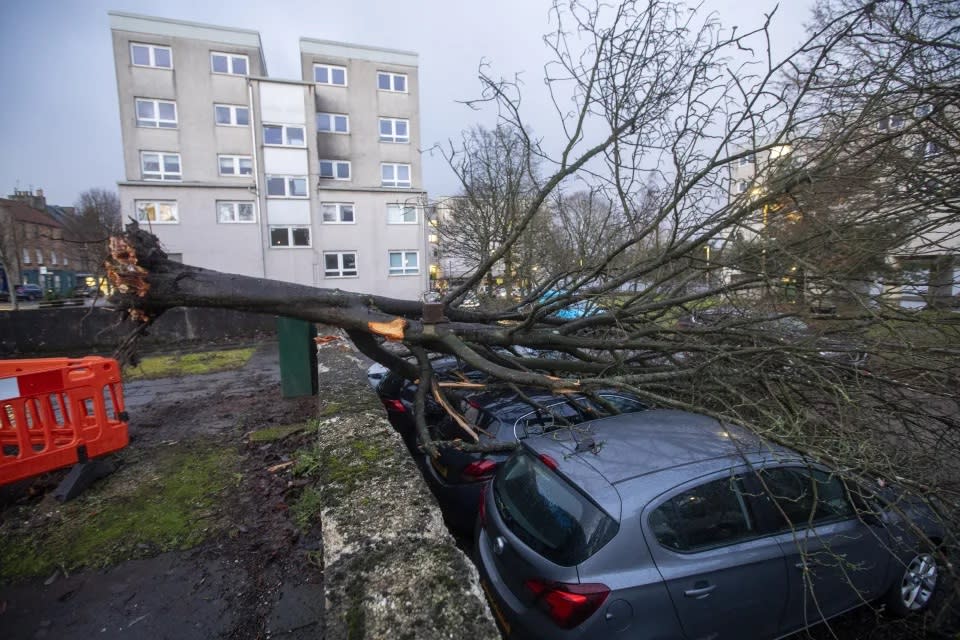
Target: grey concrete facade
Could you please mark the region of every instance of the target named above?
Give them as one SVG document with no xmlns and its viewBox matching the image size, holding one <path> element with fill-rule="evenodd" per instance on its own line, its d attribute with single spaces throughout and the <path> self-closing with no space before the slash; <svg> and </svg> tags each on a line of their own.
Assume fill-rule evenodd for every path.
<svg viewBox="0 0 960 640">
<path fill-rule="evenodd" d="M 119 186 L 124 215 L 138 219 L 161 239 L 167 251 L 187 263 L 217 270 L 318 286 L 415 299 L 428 289 L 430 256 L 427 243 L 420 157 L 419 88 L 416 54 L 305 38 L 300 40 L 302 79 L 282 80 L 268 77 L 258 32 L 110 12 L 126 175 Z M 316 66 L 337 70 L 337 79 L 315 76 Z"/>
</svg>

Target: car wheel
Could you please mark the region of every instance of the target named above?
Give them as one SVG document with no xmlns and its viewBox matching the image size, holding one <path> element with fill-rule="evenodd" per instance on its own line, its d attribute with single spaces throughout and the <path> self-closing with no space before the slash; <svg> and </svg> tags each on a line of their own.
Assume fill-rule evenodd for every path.
<svg viewBox="0 0 960 640">
<path fill-rule="evenodd" d="M 891 587 L 886 596 L 887 610 L 896 617 L 902 617 L 925 610 L 931 603 L 935 594 L 938 581 L 938 569 L 936 559 L 932 551 L 926 550 L 921 550 L 907 563 L 901 575 Z"/>
</svg>

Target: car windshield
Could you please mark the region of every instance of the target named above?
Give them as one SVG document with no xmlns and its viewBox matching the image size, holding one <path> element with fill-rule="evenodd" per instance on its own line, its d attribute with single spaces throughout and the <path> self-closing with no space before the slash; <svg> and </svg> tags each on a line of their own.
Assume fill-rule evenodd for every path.
<svg viewBox="0 0 960 640">
<path fill-rule="evenodd" d="M 595 553 L 615 535 L 618 529 L 618 523 L 569 483 L 528 451 L 522 450 L 510 458 L 499 471 L 494 482 L 494 497 L 497 509 L 509 529 L 526 544 L 550 561 L 563 566 L 572 566 L 580 563 Z"/>
</svg>

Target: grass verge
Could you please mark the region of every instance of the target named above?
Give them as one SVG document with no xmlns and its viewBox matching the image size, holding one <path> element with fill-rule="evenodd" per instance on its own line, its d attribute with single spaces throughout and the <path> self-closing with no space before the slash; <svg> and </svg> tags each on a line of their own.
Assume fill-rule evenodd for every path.
<svg viewBox="0 0 960 640">
<path fill-rule="evenodd" d="M 124 380 L 150 379 L 209 373 L 240 368 L 245 365 L 252 355 L 255 348 L 244 348 L 201 352 L 197 353 L 165 355 L 145 357 L 137 367 L 126 368 L 123 373 Z"/>
</svg>

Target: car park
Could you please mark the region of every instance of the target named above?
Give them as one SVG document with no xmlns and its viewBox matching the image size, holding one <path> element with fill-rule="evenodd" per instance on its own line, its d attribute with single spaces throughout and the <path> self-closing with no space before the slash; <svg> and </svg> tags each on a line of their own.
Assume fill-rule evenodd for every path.
<svg viewBox="0 0 960 640">
<path fill-rule="evenodd" d="M 557 395 L 540 389 L 500 390 L 473 394 L 464 398 L 460 409 L 467 422 L 475 426 L 480 444 L 489 447 L 514 444 L 534 435 L 539 435 L 607 415 L 645 410 L 647 406 L 635 396 L 614 390 L 603 390 L 596 393 L 594 399 L 578 394 Z M 426 480 L 437 498 L 449 527 L 456 533 L 468 535 L 473 531 L 483 487 L 510 453 L 508 449 L 488 452 L 470 452 L 451 447 L 441 447 L 436 458 L 422 452 L 420 465 Z M 467 439 L 467 435 L 452 418 L 446 417 L 431 426 L 435 439 L 442 440 Z"/>
<path fill-rule="evenodd" d="M 475 539 L 482 586 L 498 623 L 509 638 L 599 638 L 618 637 L 744 639 L 781 638 L 868 602 L 880 602 L 894 615 L 907 615 L 930 606 L 938 585 L 938 546 L 943 540 L 943 528 L 929 506 L 896 490 L 872 482 L 844 480 L 834 470 L 737 427 L 705 416 L 674 410 L 652 410 L 582 423 L 575 429 L 526 438 L 483 491 Z"/>
</svg>

